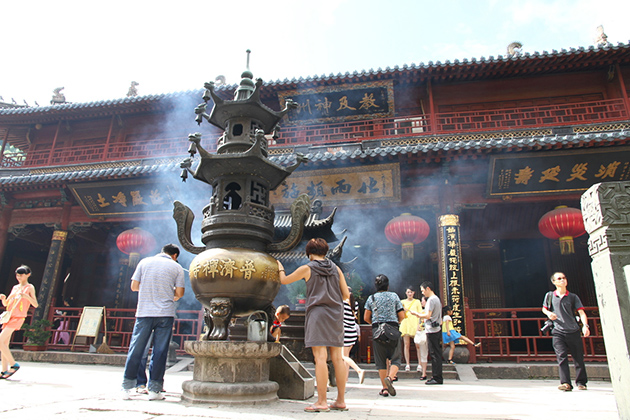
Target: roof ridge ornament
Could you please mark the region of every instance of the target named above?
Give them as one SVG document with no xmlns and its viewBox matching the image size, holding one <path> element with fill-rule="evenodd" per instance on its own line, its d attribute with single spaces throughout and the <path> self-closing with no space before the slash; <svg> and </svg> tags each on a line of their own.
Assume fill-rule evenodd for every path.
<svg viewBox="0 0 630 420">
<path fill-rule="evenodd" d="M 517 57 L 522 55 L 522 48 L 523 46 L 521 42 L 517 41 L 510 43 L 507 47 L 507 55 L 509 58 L 513 57 Z"/>
<path fill-rule="evenodd" d="M 604 29 L 603 25 L 599 25 L 596 29 L 597 33 L 597 37 L 595 38 L 594 39 L 594 43 L 597 48 L 603 48 L 610 47 L 613 45 L 607 40 L 608 36 L 604 33 Z"/>
</svg>

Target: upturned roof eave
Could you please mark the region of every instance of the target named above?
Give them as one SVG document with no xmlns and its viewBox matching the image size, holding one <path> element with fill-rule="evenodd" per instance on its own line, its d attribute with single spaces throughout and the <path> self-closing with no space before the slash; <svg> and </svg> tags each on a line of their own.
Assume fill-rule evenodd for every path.
<svg viewBox="0 0 630 420">
<path fill-rule="evenodd" d="M 350 151 L 338 151 L 333 154 L 326 152 L 326 146 L 314 147 L 304 154 L 311 164 L 340 162 L 357 163 L 367 159 L 395 158 L 405 156 L 432 156 L 452 156 L 472 154 L 481 154 L 559 149 L 568 149 L 610 146 L 630 141 L 630 130 L 623 129 L 615 132 L 585 133 L 562 135 L 547 135 L 531 137 L 513 138 L 497 137 L 481 140 L 443 141 L 391 146 L 382 146 Z M 146 177 L 158 172 L 179 172 L 179 158 L 172 158 L 166 163 L 157 163 L 152 159 L 128 161 L 128 165 L 110 173 L 96 168 L 103 169 L 103 163 L 83 165 L 74 168 L 65 166 L 54 172 L 55 167 L 47 168 L 27 168 L 5 169 L 0 172 L 0 188 L 7 191 L 12 189 L 37 188 L 47 185 L 67 184 L 77 182 L 99 181 L 123 178 Z M 269 157 L 277 165 L 289 165 L 295 162 L 295 152 Z M 120 167 L 121 161 L 111 162 L 111 164 Z"/>
</svg>

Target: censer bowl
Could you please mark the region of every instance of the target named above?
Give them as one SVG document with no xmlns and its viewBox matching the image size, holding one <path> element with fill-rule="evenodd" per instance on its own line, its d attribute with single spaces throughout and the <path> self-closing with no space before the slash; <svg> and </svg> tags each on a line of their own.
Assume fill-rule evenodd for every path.
<svg viewBox="0 0 630 420">
<path fill-rule="evenodd" d="M 281 285 L 279 277 L 277 261 L 267 253 L 244 248 L 210 248 L 197 255 L 190 264 L 190 277 L 191 285 L 196 297 L 207 309 L 212 310 L 215 301 L 221 298 L 230 298 L 231 316 L 244 316 L 258 310 L 268 310 L 276 296 Z"/>
</svg>

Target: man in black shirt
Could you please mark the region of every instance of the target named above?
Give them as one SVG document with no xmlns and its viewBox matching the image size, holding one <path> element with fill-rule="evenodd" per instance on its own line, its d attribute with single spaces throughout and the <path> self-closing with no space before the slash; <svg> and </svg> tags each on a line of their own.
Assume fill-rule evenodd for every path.
<svg viewBox="0 0 630 420">
<path fill-rule="evenodd" d="M 578 311 L 582 324 L 582 332 L 585 338 L 590 335 L 587 317 L 580 298 L 567 290 L 567 280 L 564 273 L 556 272 L 551 277 L 551 281 L 557 289 L 552 292 L 548 292 L 543 303 L 542 311 L 549 319 L 553 321 L 552 338 L 553 345 L 559 367 L 560 385 L 558 389 L 562 391 L 572 391 L 568 357 L 569 352 L 573 358 L 576 372 L 576 383 L 579 390 L 586 390 L 587 376 L 584 361 L 584 352 L 579 325 L 574 314 Z"/>
</svg>

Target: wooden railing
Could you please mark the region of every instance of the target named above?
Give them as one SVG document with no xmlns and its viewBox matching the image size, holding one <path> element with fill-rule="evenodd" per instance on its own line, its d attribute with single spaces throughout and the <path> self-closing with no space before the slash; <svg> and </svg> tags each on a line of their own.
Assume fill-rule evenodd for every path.
<svg viewBox="0 0 630 420">
<path fill-rule="evenodd" d="M 466 334 L 471 340 L 482 343 L 472 359 L 489 361 L 510 360 L 519 362 L 524 361 L 555 361 L 551 335 L 545 334 L 540 331 L 546 319 L 539 308 L 502 308 L 500 309 L 474 309 L 468 310 Z M 583 337 L 583 341 L 586 361 L 607 361 L 606 356 L 598 307 L 588 307 L 584 309 L 587 313 L 590 332 L 590 337 Z"/>
<path fill-rule="evenodd" d="M 429 114 L 327 124 L 285 126 L 280 132 L 280 137 L 274 141 L 270 141 L 269 147 L 284 147 L 300 145 L 320 145 L 358 142 L 371 139 L 396 138 L 441 134 L 522 129 L 622 121 L 630 119 L 623 99 L 612 99 L 578 103 L 570 103 L 538 106 L 437 113 L 433 119 Z M 9 156 L 6 152 L 2 162 L 2 167 L 12 167 L 21 166 L 28 167 L 85 163 L 141 158 L 187 156 L 188 143 L 184 139 L 158 138 L 149 140 L 131 141 L 109 144 L 106 148 L 104 143 L 86 146 L 59 147 L 52 151 L 48 149 L 28 151 L 28 156 Z M 204 147 L 211 152 L 215 150 L 216 144 L 204 141 Z M 430 125 L 434 119 L 435 126 Z"/>
<path fill-rule="evenodd" d="M 37 150 L 29 152 L 23 166 L 27 167 L 63 165 L 110 161 L 157 157 L 186 156 L 189 144 L 183 139 L 154 139 L 109 145 L 106 150 L 105 144 L 100 144 L 87 146 L 57 147 L 54 151 L 46 150 Z"/>
<path fill-rule="evenodd" d="M 24 162 L 27 156 L 23 153 L 5 152 L 2 158 L 2 162 L 1 167 L 6 168 L 20 167 L 24 165 Z"/>
<path fill-rule="evenodd" d="M 273 146 L 288 146 L 306 144 L 316 145 L 321 144 L 347 143 L 369 139 L 399 137 L 414 135 L 430 134 L 428 115 L 417 115 L 405 117 L 358 121 L 331 124 L 307 125 L 283 127 L 278 138 Z"/>
<path fill-rule="evenodd" d="M 611 121 L 628 119 L 628 114 L 623 99 L 614 99 L 580 103 L 560 104 L 503 109 L 495 109 L 463 112 L 441 113 L 436 114 L 437 126 L 437 133 L 454 132 L 501 130 L 519 128 L 528 128 L 550 126 L 559 126 Z"/>
<path fill-rule="evenodd" d="M 70 351 L 74 345 L 74 350 L 81 351 L 87 351 L 91 343 L 97 347 L 103 342 L 89 337 L 75 337 L 77 328 L 83 308 L 52 307 L 48 319 L 60 327 L 51 329 L 52 335 L 47 344 L 47 348 L 51 350 L 61 350 Z M 129 347 L 135 320 L 135 309 L 106 309 L 107 331 L 106 342 L 110 348 L 116 352 L 126 353 Z M 172 341 L 178 344 L 177 353 L 184 354 L 184 342 L 188 340 L 196 340 L 200 337 L 203 327 L 203 312 L 199 310 L 178 310 L 175 317 Z M 20 345 L 24 343 L 23 331 L 15 331 L 11 344 Z M 29 325 L 31 321 L 30 313 L 23 325 Z M 105 332 L 101 324 L 100 333 Z M 59 311 L 65 314 L 60 316 Z M 65 338 L 68 342 L 64 343 Z"/>
<path fill-rule="evenodd" d="M 471 363 L 478 361 L 555 361 L 555 356 L 552 346 L 552 337 L 539 331 L 545 320 L 540 308 L 503 308 L 499 309 L 467 309 L 468 338 L 482 345 L 476 349 L 469 345 L 471 353 Z M 89 344 L 100 345 L 101 341 L 94 342 L 93 338 L 79 337 L 75 340 L 76 330 L 83 308 L 52 307 L 49 317 L 50 321 L 67 327 L 52 330 L 53 334 L 48 343 L 48 349 L 69 351 L 75 341 L 75 351 L 87 351 Z M 113 351 L 123 353 L 128 350 L 135 319 L 135 309 L 107 309 L 107 344 Z M 196 340 L 200 337 L 204 324 L 202 310 L 183 310 L 177 312 L 174 327 L 173 341 L 178 344 L 177 353 L 184 354 L 184 340 Z M 591 335 L 583 339 L 586 361 L 607 361 L 604 345 L 598 307 L 586 307 Z M 371 350 L 371 326 L 362 324 L 359 357 L 362 362 L 370 362 L 374 360 Z M 24 344 L 23 331 L 16 331 L 11 344 L 16 345 Z M 61 342 L 62 333 L 67 333 L 68 344 Z M 411 351 L 411 360 L 416 360 L 416 351 Z M 66 315 L 55 315 L 56 310 L 63 311 Z M 30 325 L 30 315 L 26 320 L 25 325 Z"/>
</svg>

